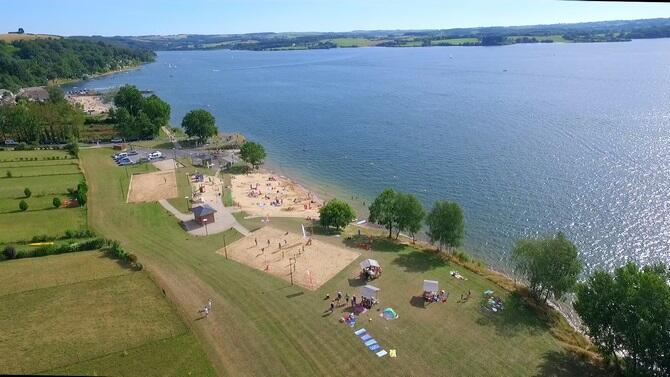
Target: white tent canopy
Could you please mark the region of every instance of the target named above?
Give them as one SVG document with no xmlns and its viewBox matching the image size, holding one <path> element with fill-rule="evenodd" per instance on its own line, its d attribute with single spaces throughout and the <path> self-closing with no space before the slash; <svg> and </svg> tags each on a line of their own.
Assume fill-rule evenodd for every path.
<svg viewBox="0 0 670 377">
<path fill-rule="evenodd" d="M 376 300 L 379 290 L 380 292 L 380 289 L 371 285 L 366 285 L 362 287 L 361 288 L 361 295 L 362 297 L 370 299 L 375 298 Z"/>
<path fill-rule="evenodd" d="M 439 289 L 439 285 L 438 281 L 432 280 L 424 280 L 423 283 L 423 288 L 424 292 L 437 292 Z"/>
<path fill-rule="evenodd" d="M 365 269 L 371 267 L 375 267 L 379 268 L 380 267 L 379 262 L 373 259 L 365 259 L 360 263 L 360 267 L 363 269 Z"/>
</svg>

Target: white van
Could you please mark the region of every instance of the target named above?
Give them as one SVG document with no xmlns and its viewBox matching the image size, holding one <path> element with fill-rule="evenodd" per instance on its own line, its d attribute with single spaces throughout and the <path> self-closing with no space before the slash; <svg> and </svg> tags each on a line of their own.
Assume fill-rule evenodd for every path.
<svg viewBox="0 0 670 377">
<path fill-rule="evenodd" d="M 154 160 L 162 158 L 162 154 L 160 151 L 156 151 L 148 154 L 148 160 Z"/>
</svg>

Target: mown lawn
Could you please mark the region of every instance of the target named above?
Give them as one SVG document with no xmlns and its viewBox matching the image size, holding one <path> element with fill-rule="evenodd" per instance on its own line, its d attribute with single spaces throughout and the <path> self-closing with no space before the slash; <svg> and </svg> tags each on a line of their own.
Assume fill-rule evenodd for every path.
<svg viewBox="0 0 670 377">
<path fill-rule="evenodd" d="M 479 42 L 479 38 L 451 38 L 436 40 L 431 41 L 432 46 L 433 45 L 455 45 L 453 46 L 461 45 L 465 43 L 475 43 Z"/>
<path fill-rule="evenodd" d="M 47 176 L 71 174 L 75 175 L 79 173 L 79 167 L 73 164 L 56 164 L 58 165 L 40 166 L 29 166 L 11 167 L 7 167 L 0 165 L 0 171 L 6 178 L 9 171 L 14 178 L 24 177 L 43 176 Z"/>
<path fill-rule="evenodd" d="M 214 375 L 213 371 L 199 345 L 191 340 L 192 335 L 162 294 L 146 273 L 128 270 L 96 251 L 92 251 L 36 258 L 0 262 L 0 351 L 5 357 L 0 357 L 0 374 L 71 374 L 126 375 Z"/>
<path fill-rule="evenodd" d="M 62 208 L 64 209 L 53 210 L 31 211 L 0 214 L 0 243 L 7 243 L 21 241 L 27 241 L 36 235 L 44 235 L 56 237 L 62 236 L 65 231 L 85 229 L 87 222 L 86 208 Z"/>
<path fill-rule="evenodd" d="M 32 196 L 29 198 L 13 197 L 15 198 L 0 198 L 0 215 L 6 213 L 20 212 L 19 206 L 20 200 L 25 200 L 29 205 L 28 211 L 32 211 L 55 210 L 53 203 L 53 198 L 58 197 L 62 202 L 69 198 L 65 195 L 57 195 L 37 196 Z"/>
<path fill-rule="evenodd" d="M 361 316 L 357 328 L 366 327 L 385 349 L 397 349 L 398 359 L 378 358 L 364 347 L 349 328 L 338 322 L 343 308 L 330 315 L 324 312 L 328 305 L 325 295 L 340 291 L 358 295 L 358 269 L 356 261 L 315 292 L 300 289 L 270 275 L 227 259 L 214 252 L 223 246 L 222 236 L 194 237 L 185 234 L 173 218 L 157 204 L 125 204 L 117 182 L 125 180 L 125 175 L 112 165 L 105 150 L 85 150 L 82 159 L 90 189 L 89 222 L 94 230 L 108 237 L 119 239 L 126 248 L 137 254 L 179 305 L 208 352 L 220 374 L 231 375 L 323 376 L 327 375 L 406 376 L 583 376 L 591 372 L 577 364 L 542 323 L 515 297 L 500 291 L 489 281 L 462 268 L 450 265 L 433 255 L 383 240 L 376 241 L 373 253 L 360 250 L 362 258 L 371 256 L 379 260 L 384 268 L 384 275 L 373 283 L 381 288 L 381 308 L 392 307 L 400 314 L 396 321 L 384 321 L 375 310 Z M 415 296 L 421 295 L 422 279 L 437 279 L 450 293 L 449 303 L 424 307 Z M 480 298 L 485 289 L 492 289 L 506 301 L 506 311 L 496 315 L 481 311 Z M 196 311 L 208 297 L 214 297 L 214 309 L 207 321 L 198 321 Z M 272 219 L 272 224 L 294 231 L 299 223 L 294 220 Z M 460 271 L 468 280 L 455 280 L 448 274 L 452 270 Z M 464 303 L 457 303 L 460 294 L 471 290 L 471 299 Z M 315 236 L 328 242 L 342 243 L 342 238 Z M 229 243 L 238 235 L 231 231 L 226 237 Z"/>
<path fill-rule="evenodd" d="M 68 188 L 75 188 L 84 177 L 81 173 L 75 174 L 59 175 L 43 177 L 39 176 L 16 178 L 8 178 L 0 177 L 0 198 L 23 198 L 25 187 L 30 188 L 33 196 L 37 196 L 59 194 L 66 194 Z"/>
<path fill-rule="evenodd" d="M 61 159 L 74 159 L 66 151 L 60 150 L 33 150 L 17 151 L 11 150 L 13 151 L 0 151 L 0 162 L 15 161 L 20 161 L 29 159 L 33 159 L 49 161 L 54 158 Z"/>
</svg>

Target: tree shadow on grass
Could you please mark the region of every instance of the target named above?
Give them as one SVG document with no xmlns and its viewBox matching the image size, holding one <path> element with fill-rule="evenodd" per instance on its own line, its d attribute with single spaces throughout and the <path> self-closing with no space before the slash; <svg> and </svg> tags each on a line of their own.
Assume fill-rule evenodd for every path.
<svg viewBox="0 0 670 377">
<path fill-rule="evenodd" d="M 347 237 L 344 241 L 345 245 L 352 248 L 365 248 L 366 245 L 370 245 L 370 239 L 371 241 L 371 250 L 374 252 L 399 252 L 405 249 L 405 245 L 403 245 L 391 239 L 383 237 L 373 237 L 363 236 L 353 235 L 355 236 Z"/>
<path fill-rule="evenodd" d="M 617 375 L 611 371 L 605 370 L 602 366 L 596 365 L 588 361 L 576 354 L 569 352 L 550 351 L 543 355 L 542 362 L 535 377 L 599 377 L 612 376 Z"/>
<path fill-rule="evenodd" d="M 537 316 L 535 312 L 525 303 L 523 298 L 518 292 L 513 292 L 503 303 L 504 310 L 496 312 L 491 312 L 484 309 L 484 305 L 487 299 L 482 297 L 480 305 L 481 307 L 480 316 L 476 321 L 479 325 L 486 326 L 494 326 L 498 334 L 505 337 L 511 337 L 516 335 L 521 331 L 527 331 L 532 335 L 540 331 L 546 331 L 550 328 L 547 323 Z"/>
<path fill-rule="evenodd" d="M 400 255 L 393 260 L 392 263 L 404 268 L 406 272 L 423 272 L 446 266 L 449 263 L 438 255 L 419 251 L 413 251 L 408 253 Z"/>
</svg>

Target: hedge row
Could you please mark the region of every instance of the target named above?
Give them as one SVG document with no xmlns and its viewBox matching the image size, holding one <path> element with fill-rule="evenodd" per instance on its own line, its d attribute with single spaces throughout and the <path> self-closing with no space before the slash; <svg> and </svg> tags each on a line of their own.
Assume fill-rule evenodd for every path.
<svg viewBox="0 0 670 377">
<path fill-rule="evenodd" d="M 21 250 L 16 253 L 16 259 L 47 256 L 50 255 L 55 255 L 74 252 L 94 250 L 102 248 L 106 245 L 108 241 L 102 238 L 95 238 L 87 241 L 58 245 L 42 246 L 27 250 Z"/>
<path fill-rule="evenodd" d="M 89 238 L 97 236 L 93 231 L 86 229 L 81 230 L 68 230 L 61 236 L 37 235 L 33 237 L 28 241 L 20 242 L 21 243 L 28 243 L 47 242 L 57 240 L 77 239 L 84 238 Z"/>
</svg>

